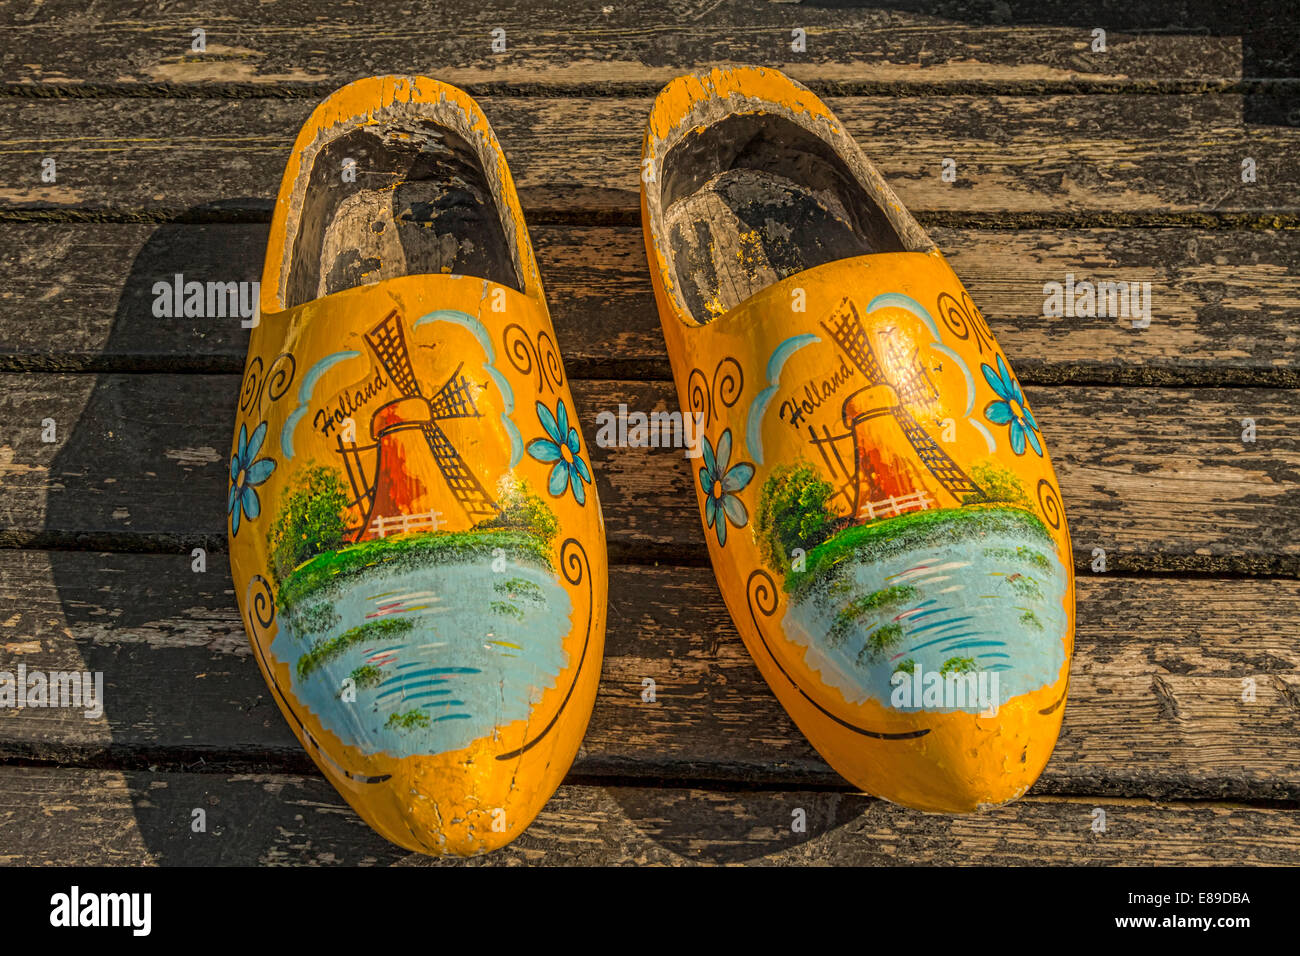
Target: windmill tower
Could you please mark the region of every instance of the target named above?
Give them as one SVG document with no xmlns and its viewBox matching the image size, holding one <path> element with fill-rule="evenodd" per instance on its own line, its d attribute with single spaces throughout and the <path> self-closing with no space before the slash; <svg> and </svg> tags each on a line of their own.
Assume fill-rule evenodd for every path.
<svg viewBox="0 0 1300 956">
<path fill-rule="evenodd" d="M 853 434 L 856 464 L 855 518 L 867 521 L 911 510 L 939 506 L 945 494 L 960 502 L 961 496 L 982 491 L 919 425 L 909 408 L 923 409 L 937 402 L 938 392 L 913 347 L 911 354 L 891 329 L 879 333 L 884 362 L 879 358 L 852 302 L 846 298 L 823 327 L 865 377 L 868 385 L 847 397 L 842 408 L 843 421 Z"/>
<path fill-rule="evenodd" d="M 438 423 L 446 420 L 480 417 L 469 384 L 458 365 L 449 378 L 431 398 L 424 396 L 413 371 L 399 314 L 395 309 L 365 335 L 365 340 L 402 396 L 376 409 L 371 421 L 372 446 L 345 445 L 340 439 L 339 449 L 364 519 L 352 538 L 357 541 L 413 530 L 434 530 L 457 508 L 473 523 L 495 516 L 500 511 Z M 368 481 L 360 453 L 375 449 L 374 479 Z M 443 481 L 430 483 L 430 461 Z"/>
</svg>

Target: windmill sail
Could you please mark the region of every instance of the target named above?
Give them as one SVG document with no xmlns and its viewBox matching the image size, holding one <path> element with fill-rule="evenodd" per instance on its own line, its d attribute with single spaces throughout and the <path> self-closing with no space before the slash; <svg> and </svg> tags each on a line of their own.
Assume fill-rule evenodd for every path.
<svg viewBox="0 0 1300 956">
<path fill-rule="evenodd" d="M 389 375 L 391 381 L 403 396 L 417 396 L 421 394 L 410 361 L 404 333 L 398 312 L 394 310 L 366 334 L 365 339 Z"/>
<path fill-rule="evenodd" d="M 954 494 L 981 493 L 981 489 L 969 478 L 922 428 L 905 407 L 900 405 L 893 412 L 909 441 L 917 452 L 922 462 L 947 490 Z"/>
<path fill-rule="evenodd" d="M 846 299 L 839 310 L 831 318 L 832 325 L 822 322 L 822 326 L 858 369 L 863 372 L 870 385 L 887 384 L 887 380 L 871 346 L 865 330 L 851 301 Z"/>
<path fill-rule="evenodd" d="M 828 323 L 823 322 L 822 326 L 855 366 L 864 374 L 870 386 L 887 385 L 894 389 L 899 402 L 889 409 L 924 466 L 954 498 L 970 493 L 982 493 L 980 489 L 924 430 L 907 409 L 906 403 L 910 401 L 928 401 L 937 396 L 937 390 L 925 372 L 912 358 L 912 373 L 897 382 L 891 381 L 877 357 L 854 305 L 847 297 Z"/>
<path fill-rule="evenodd" d="M 436 423 L 430 421 L 422 427 L 437 464 L 454 496 L 465 512 L 475 521 L 495 516 L 499 510 L 467 466 L 446 435 Z"/>
<path fill-rule="evenodd" d="M 461 372 L 462 364 L 457 367 L 448 380 L 430 402 L 430 408 L 434 419 L 449 419 L 479 416 L 468 381 Z"/>
<path fill-rule="evenodd" d="M 355 442 L 347 441 L 340 434 L 337 438 L 337 451 L 344 461 L 346 474 L 353 493 L 353 497 L 348 506 L 355 509 L 362 518 L 370 512 L 374 498 L 375 480 L 367 476 L 367 471 L 361 460 L 361 453 L 373 450 L 378 445 L 359 446 Z"/>
</svg>

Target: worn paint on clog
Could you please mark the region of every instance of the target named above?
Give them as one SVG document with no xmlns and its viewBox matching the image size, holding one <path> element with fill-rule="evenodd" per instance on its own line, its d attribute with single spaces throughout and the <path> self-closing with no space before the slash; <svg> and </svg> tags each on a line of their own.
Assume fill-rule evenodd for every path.
<svg viewBox="0 0 1300 956">
<path fill-rule="evenodd" d="M 810 129 L 843 133 L 819 99 L 772 70 L 735 69 L 676 80 L 659 96 L 647 134 L 643 212 L 647 252 L 682 409 L 705 416 L 703 456 L 695 465 L 695 490 L 716 576 L 733 619 L 766 680 L 809 740 L 838 772 L 871 794 L 917 808 L 958 813 L 1015 799 L 1035 781 L 1052 752 L 1062 719 L 1073 643 L 1074 599 L 1071 548 L 1056 479 L 1038 421 L 984 318 L 938 250 L 873 254 L 829 262 L 777 281 L 707 324 L 696 324 L 674 287 L 653 178 L 668 146 L 731 110 L 780 109 Z M 893 213 L 906 214 L 884 186 Z"/>
<path fill-rule="evenodd" d="M 252 331 L 232 446 L 227 506 L 231 561 L 238 600 L 257 661 L 285 718 L 323 772 L 369 824 L 394 843 L 427 853 L 470 855 L 502 846 L 524 830 L 555 790 L 575 756 L 591 712 L 602 662 L 607 573 L 600 505 L 513 183 L 486 119 L 468 95 L 431 79 L 390 77 L 358 81 L 335 94 L 317 109 L 298 138 L 280 191 L 263 280 L 260 323 Z M 495 175 L 508 205 L 524 290 L 469 276 L 407 276 L 352 288 L 286 309 L 282 292 L 285 249 L 302 157 L 323 132 L 399 100 L 457 108 L 498 164 Z"/>
</svg>

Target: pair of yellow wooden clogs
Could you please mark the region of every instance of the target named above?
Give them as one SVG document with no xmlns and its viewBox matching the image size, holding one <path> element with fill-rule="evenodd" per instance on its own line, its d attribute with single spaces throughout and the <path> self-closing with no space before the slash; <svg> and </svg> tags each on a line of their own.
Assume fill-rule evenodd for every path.
<svg viewBox="0 0 1300 956">
<path fill-rule="evenodd" d="M 227 503 L 233 579 L 255 656 L 281 711 L 322 771 L 370 825 L 394 843 L 431 854 L 476 854 L 504 845 L 526 829 L 572 765 L 593 707 L 602 661 L 608 579 L 603 526 L 590 457 L 554 336 L 522 210 L 504 155 L 480 107 L 463 91 L 426 77 L 361 79 L 318 106 L 296 140 L 278 196 L 236 419 Z M 642 210 L 648 260 L 682 411 L 699 425 L 699 455 L 689 459 L 716 578 L 734 622 L 763 675 L 804 734 L 834 768 L 867 793 L 926 811 L 965 812 L 1017 798 L 1049 760 L 1062 718 L 1075 623 L 1071 551 L 1056 482 L 1036 418 L 986 322 L 942 256 L 823 102 L 773 69 L 735 68 L 677 78 L 656 99 L 643 145 Z"/>
</svg>

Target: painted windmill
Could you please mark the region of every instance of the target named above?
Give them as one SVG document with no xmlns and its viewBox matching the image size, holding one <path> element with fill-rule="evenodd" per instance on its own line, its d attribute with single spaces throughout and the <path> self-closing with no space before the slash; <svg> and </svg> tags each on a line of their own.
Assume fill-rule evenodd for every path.
<svg viewBox="0 0 1300 956">
<path fill-rule="evenodd" d="M 960 502 L 965 494 L 980 493 L 980 489 L 918 423 L 909 408 L 924 408 L 938 400 L 938 391 L 919 358 L 919 350 L 901 344 L 890 329 L 879 333 L 882 356 L 878 356 L 854 306 L 847 298 L 822 326 L 864 376 L 868 385 L 847 397 L 841 413 L 853 437 L 856 468 L 852 495 L 853 513 L 858 520 L 871 520 L 938 505 L 940 489 Z M 900 454 L 897 449 L 910 447 L 915 455 Z"/>
<path fill-rule="evenodd" d="M 374 413 L 371 424 L 372 446 L 338 441 L 338 451 L 342 455 L 362 521 L 354 529 L 350 540 L 359 541 L 405 531 L 437 529 L 452 501 L 473 523 L 494 516 L 500 511 L 438 423 L 446 420 L 480 417 L 470 386 L 459 365 L 433 397 L 425 397 L 413 371 L 398 311 L 392 311 L 365 335 L 366 341 L 402 397 L 383 405 Z M 375 450 L 373 479 L 369 479 L 360 453 Z M 429 483 L 430 459 L 443 479 L 441 487 Z"/>
</svg>

